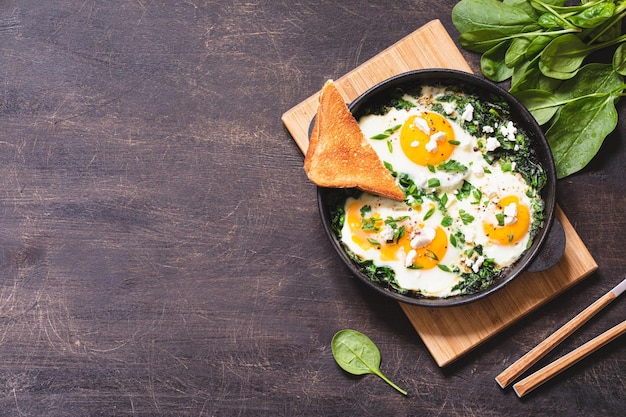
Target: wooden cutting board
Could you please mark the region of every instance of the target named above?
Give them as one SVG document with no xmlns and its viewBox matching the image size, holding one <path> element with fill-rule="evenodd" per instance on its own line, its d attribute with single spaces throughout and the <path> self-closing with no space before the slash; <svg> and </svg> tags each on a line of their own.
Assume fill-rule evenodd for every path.
<svg viewBox="0 0 626 417">
<path fill-rule="evenodd" d="M 562 211 L 557 207 L 557 217 L 562 223 L 567 241 L 564 256 L 556 265 L 547 271 L 535 273 L 526 272 L 502 289 L 478 301 L 457 307 L 435 308 L 419 307 L 401 303 L 401 307 L 437 363 L 441 367 L 448 365 L 497 333 L 563 292 L 586 277 L 597 268 L 597 264 Z M 410 70 L 428 68 L 449 68 L 467 71 L 471 70 L 440 21 L 434 20 L 404 38 L 347 74 L 334 81 L 348 103 L 375 84 L 391 76 Z M 282 121 L 304 154 L 308 145 L 308 132 L 311 121 L 317 110 L 319 91 L 283 114 Z"/>
</svg>

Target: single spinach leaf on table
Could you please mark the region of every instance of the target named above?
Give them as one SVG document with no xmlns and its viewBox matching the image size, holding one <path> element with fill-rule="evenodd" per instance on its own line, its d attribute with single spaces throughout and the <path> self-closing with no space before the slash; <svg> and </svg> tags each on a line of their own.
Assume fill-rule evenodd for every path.
<svg viewBox="0 0 626 417">
<path fill-rule="evenodd" d="M 355 330 L 349 329 L 345 329 L 337 332 L 332 339 L 331 346 L 332 352 L 336 362 L 345 371 L 355 375 L 373 374 L 378 376 L 403 395 L 407 395 L 406 391 L 398 386 L 386 377 L 380 370 L 381 355 L 376 345 L 365 335 Z"/>
<path fill-rule="evenodd" d="M 616 98 L 610 94 L 601 96 L 594 96 L 570 102 L 561 108 L 556 118 L 546 132 L 546 135 L 554 157 L 558 178 L 563 178 L 580 170 L 586 166 L 596 154 L 600 148 L 606 136 L 614 130 L 617 125 L 618 117 L 614 102 Z"/>
</svg>

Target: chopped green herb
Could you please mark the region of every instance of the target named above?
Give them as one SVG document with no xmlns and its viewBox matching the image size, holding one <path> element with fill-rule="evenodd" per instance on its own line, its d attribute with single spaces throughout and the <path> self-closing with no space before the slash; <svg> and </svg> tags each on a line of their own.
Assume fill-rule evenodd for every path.
<svg viewBox="0 0 626 417">
<path fill-rule="evenodd" d="M 389 138 L 390 135 L 385 133 L 381 133 L 370 137 L 370 139 L 377 140 L 381 140 Z"/>
<path fill-rule="evenodd" d="M 429 209 L 425 215 L 424 214 L 423 220 L 427 220 L 429 218 L 435 213 L 436 209 L 434 207 L 430 209 Z"/>
<path fill-rule="evenodd" d="M 497 213 L 495 216 L 498 222 L 498 225 L 502 227 L 503 226 L 505 225 L 505 214 L 503 213 Z"/>
<path fill-rule="evenodd" d="M 447 161 L 441 162 L 436 168 L 442 171 L 455 173 L 465 172 L 468 170 L 467 166 L 466 166 L 455 160 L 449 160 Z"/>
<path fill-rule="evenodd" d="M 441 225 L 445 227 L 448 227 L 452 225 L 453 223 L 453 218 L 449 216 L 445 216 L 442 220 Z"/>
<path fill-rule="evenodd" d="M 371 217 L 369 218 L 362 218 L 362 230 L 367 231 L 377 232 L 380 231 L 380 227 L 376 224 L 382 220 L 378 217 Z"/>
<path fill-rule="evenodd" d="M 431 188 L 435 188 L 440 186 L 440 180 L 436 178 L 430 178 L 428 181 L 428 187 Z"/>
<path fill-rule="evenodd" d="M 426 249 L 426 253 L 425 256 L 436 261 L 439 261 L 439 258 L 435 252 L 429 249 Z"/>
<path fill-rule="evenodd" d="M 459 209 L 459 214 L 463 223 L 466 225 L 467 225 L 473 222 L 475 219 L 472 215 L 461 209 L 460 211 Z"/>
<path fill-rule="evenodd" d="M 376 240 L 372 238 L 369 238 L 367 239 L 369 243 L 375 246 L 379 247 L 381 246 L 380 242 L 379 242 Z"/>
<path fill-rule="evenodd" d="M 399 124 L 385 130 L 383 133 L 372 136 L 370 139 L 377 140 L 381 140 L 389 138 L 391 134 L 392 134 L 397 130 L 403 126 Z"/>
</svg>

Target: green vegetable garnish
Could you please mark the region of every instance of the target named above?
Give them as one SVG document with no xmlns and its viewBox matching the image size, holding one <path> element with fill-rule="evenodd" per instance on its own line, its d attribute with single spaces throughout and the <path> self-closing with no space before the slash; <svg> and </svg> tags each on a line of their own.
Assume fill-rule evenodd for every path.
<svg viewBox="0 0 626 417">
<path fill-rule="evenodd" d="M 432 178 L 428 179 L 428 187 L 431 188 L 435 188 L 440 186 L 440 180 L 436 178 Z"/>
<path fill-rule="evenodd" d="M 380 351 L 371 339 L 365 335 L 355 330 L 349 329 L 345 329 L 337 332 L 332 339 L 331 344 L 331 349 L 335 360 L 340 367 L 347 372 L 356 375 L 374 374 L 381 378 L 388 384 L 402 394 L 407 396 L 407 391 L 399 387 L 385 376 L 380 369 L 381 358 Z"/>
</svg>

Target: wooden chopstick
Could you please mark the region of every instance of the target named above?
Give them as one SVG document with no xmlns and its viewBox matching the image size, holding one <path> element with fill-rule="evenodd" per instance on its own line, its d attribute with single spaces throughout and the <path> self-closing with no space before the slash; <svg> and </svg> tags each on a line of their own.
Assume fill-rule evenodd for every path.
<svg viewBox="0 0 626 417">
<path fill-rule="evenodd" d="M 601 310 L 626 290 L 626 278 L 622 282 L 615 287 L 582 311 L 572 319 L 506 369 L 495 378 L 502 389 L 506 387 L 534 364 L 554 348 Z"/>
<path fill-rule="evenodd" d="M 626 319 L 624 321 L 596 337 L 555 361 L 513 385 L 513 389 L 520 398 L 533 390 L 545 382 L 576 363 L 595 351 L 618 337 L 626 332 Z"/>
</svg>

